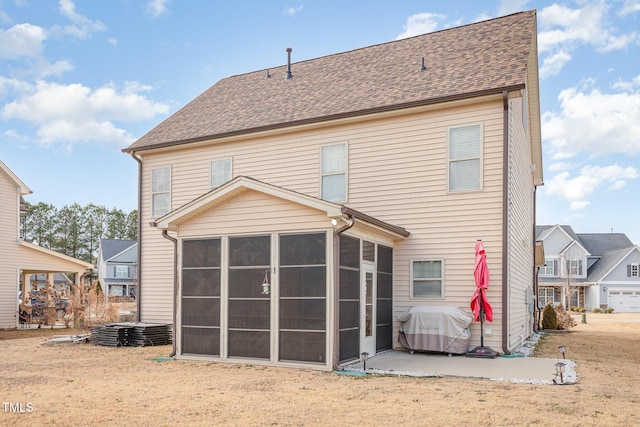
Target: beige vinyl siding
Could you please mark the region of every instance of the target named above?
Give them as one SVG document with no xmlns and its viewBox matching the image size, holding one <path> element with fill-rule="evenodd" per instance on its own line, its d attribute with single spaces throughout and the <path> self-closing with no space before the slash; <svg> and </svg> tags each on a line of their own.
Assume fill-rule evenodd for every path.
<svg viewBox="0 0 640 427">
<path fill-rule="evenodd" d="M 474 244 L 477 239 L 482 239 L 488 254 L 491 283 L 488 294 L 494 309 L 493 329 L 498 330 L 502 319 L 501 298 L 502 140 L 502 101 L 492 101 L 483 103 L 357 122 L 230 142 L 218 142 L 144 154 L 142 224 L 142 321 L 171 321 L 172 246 L 158 231 L 146 226 L 150 221 L 150 168 L 170 164 L 172 168 L 172 210 L 209 191 L 209 163 L 212 158 L 232 157 L 234 176 L 244 175 L 311 196 L 320 197 L 320 145 L 347 141 L 349 147 L 348 184 L 349 200 L 344 204 L 383 221 L 406 228 L 412 234 L 407 240 L 397 242 L 394 248 L 394 304 L 396 317 L 411 306 L 423 303 L 458 306 L 467 310 L 473 292 Z M 447 193 L 447 129 L 451 127 L 482 123 L 483 132 L 482 151 L 482 191 Z M 443 259 L 445 264 L 445 301 L 418 301 L 409 298 L 409 259 L 434 258 Z M 484 337 L 490 346 L 499 346 L 500 336 Z M 479 328 L 473 324 L 473 339 L 479 341 Z M 393 334 L 397 337 L 398 323 Z M 292 229 L 301 228 L 293 223 Z M 244 229 L 235 229 L 242 234 Z"/>
<path fill-rule="evenodd" d="M 0 328 L 12 328 L 16 327 L 18 273 L 15 261 L 19 226 L 19 195 L 15 184 L 10 177 L 6 175 L 4 171 L 0 169 L 0 261 L 0 307 Z"/>
<path fill-rule="evenodd" d="M 529 295 L 532 295 L 533 285 L 533 229 L 534 225 L 533 198 L 533 177 L 531 171 L 532 160 L 527 137 L 522 118 L 523 112 L 523 98 L 515 98 L 509 100 L 509 156 L 508 175 L 509 179 L 508 202 L 508 245 L 507 256 L 508 262 L 507 269 L 509 288 L 508 297 L 509 315 L 508 347 L 511 351 L 521 344 L 521 340 L 531 334 L 532 326 L 532 315 L 527 304 L 533 301 L 527 299 L 527 289 L 531 289 Z"/>
<path fill-rule="evenodd" d="M 285 200 L 266 195 L 255 191 L 248 191 L 215 208 L 179 226 L 179 234 L 181 238 L 208 236 L 218 236 L 230 234 L 246 234 L 259 233 L 319 230 L 328 230 L 331 226 L 330 219 L 323 213 L 311 208 L 298 205 Z"/>
</svg>

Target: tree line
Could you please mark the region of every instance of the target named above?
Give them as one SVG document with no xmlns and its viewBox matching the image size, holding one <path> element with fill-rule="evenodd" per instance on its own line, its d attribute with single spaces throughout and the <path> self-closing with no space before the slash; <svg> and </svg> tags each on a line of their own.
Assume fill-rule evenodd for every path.
<svg viewBox="0 0 640 427">
<path fill-rule="evenodd" d="M 40 202 L 36 204 L 28 204 L 25 212 L 21 218 L 21 236 L 24 240 L 72 257 L 91 263 L 96 263 L 97 252 L 101 238 L 137 240 L 138 215 L 137 209 L 127 213 L 119 209 L 114 208 L 110 210 L 103 206 L 98 206 L 91 203 L 84 206 L 78 204 L 66 205 L 59 209 L 50 204 Z"/>
</svg>

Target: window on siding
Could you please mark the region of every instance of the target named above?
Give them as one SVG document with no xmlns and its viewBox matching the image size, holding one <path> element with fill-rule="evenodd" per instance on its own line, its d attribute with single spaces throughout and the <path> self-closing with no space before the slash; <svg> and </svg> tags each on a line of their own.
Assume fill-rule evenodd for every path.
<svg viewBox="0 0 640 427">
<path fill-rule="evenodd" d="M 216 160 L 211 161 L 210 172 L 210 186 L 212 189 L 217 187 L 231 180 L 232 174 L 232 162 L 231 158 L 222 159 Z"/>
<path fill-rule="evenodd" d="M 167 214 L 170 210 L 171 168 L 169 167 L 158 168 L 152 169 L 152 216 L 157 217 Z"/>
<path fill-rule="evenodd" d="M 554 288 L 539 288 L 538 303 L 538 307 L 543 307 L 549 302 L 554 305 L 558 302 L 559 298 L 559 292 Z"/>
<path fill-rule="evenodd" d="M 470 125 L 468 126 L 449 128 L 449 191 L 453 192 L 460 191 L 467 191 L 480 190 L 481 186 L 481 125 Z"/>
<path fill-rule="evenodd" d="M 442 298 L 444 294 L 443 289 L 443 264 L 442 260 L 412 260 L 411 276 L 412 298 Z"/>
<path fill-rule="evenodd" d="M 556 276 L 556 270 L 557 260 L 552 258 L 545 258 L 545 266 L 541 267 L 539 271 L 539 275 L 542 276 Z"/>
<path fill-rule="evenodd" d="M 129 276 L 129 267 L 125 265 L 116 265 L 115 268 L 115 277 L 118 278 L 128 278 Z"/>
<path fill-rule="evenodd" d="M 582 260 L 568 260 L 567 263 L 567 271 L 569 276 L 581 276 L 582 274 Z"/>
<path fill-rule="evenodd" d="M 347 143 L 340 143 L 338 144 L 327 145 L 321 147 L 321 198 L 328 201 L 338 202 L 347 200 Z"/>
<path fill-rule="evenodd" d="M 630 277 L 640 277 L 640 263 L 632 263 L 627 267 L 629 267 L 628 270 L 629 274 L 627 275 Z"/>
</svg>

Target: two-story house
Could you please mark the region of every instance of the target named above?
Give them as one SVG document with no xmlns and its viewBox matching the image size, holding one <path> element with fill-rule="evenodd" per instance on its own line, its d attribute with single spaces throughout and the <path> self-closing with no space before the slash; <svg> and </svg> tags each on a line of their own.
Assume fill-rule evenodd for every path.
<svg viewBox="0 0 640 427">
<path fill-rule="evenodd" d="M 31 290 L 30 280 L 33 274 L 45 274 L 46 282 L 53 286 L 55 282 L 55 273 L 75 273 L 76 282 L 80 283 L 83 274 L 93 268 L 92 264 L 67 256 L 25 241 L 20 237 L 20 216 L 24 209 L 25 202 L 23 197 L 33 192 L 0 160 L 0 328 L 14 328 L 18 326 L 19 320 L 19 294 L 26 297 Z M 21 302 L 27 305 L 31 299 L 23 297 Z"/>
<path fill-rule="evenodd" d="M 327 369 L 386 349 L 399 348 L 397 317 L 415 305 L 468 307 L 474 291 L 475 242 L 484 241 L 491 278 L 488 295 L 493 307 L 493 324 L 486 323 L 485 344 L 508 354 L 532 328 L 534 269 L 534 191 L 542 182 L 536 22 L 535 10 L 482 22 L 305 61 L 291 63 L 289 50 L 286 65 L 224 78 L 124 150 L 138 162 L 140 197 L 139 317 L 144 322 L 174 322 L 178 357 Z M 472 324 L 472 346 L 480 342 L 480 324 Z"/>
<path fill-rule="evenodd" d="M 587 309 L 612 307 L 617 312 L 640 312 L 640 247 L 633 244 L 624 233 L 576 233 L 569 225 L 556 225 L 554 226 L 537 226 L 537 239 L 543 242 L 545 253 L 545 265 L 539 269 L 538 307 L 544 306 L 548 302 L 555 304 L 561 304 L 566 307 L 583 307 Z"/>
<path fill-rule="evenodd" d="M 101 239 L 99 245 L 97 261 L 98 279 L 105 296 L 105 302 L 114 301 L 128 301 L 135 300 L 136 290 L 137 266 L 137 241 L 133 240 L 113 239 Z"/>
</svg>

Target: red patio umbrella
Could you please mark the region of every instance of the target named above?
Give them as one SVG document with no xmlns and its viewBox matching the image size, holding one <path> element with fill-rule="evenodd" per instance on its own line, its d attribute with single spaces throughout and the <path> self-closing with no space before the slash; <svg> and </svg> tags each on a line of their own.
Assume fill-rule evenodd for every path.
<svg viewBox="0 0 640 427">
<path fill-rule="evenodd" d="M 489 272 L 486 261 L 486 255 L 484 247 L 481 240 L 477 240 L 475 247 L 475 263 L 474 274 L 476 289 L 470 303 L 470 307 L 473 312 L 475 322 L 480 320 L 481 326 L 481 345 L 466 354 L 469 357 L 476 357 L 495 358 L 498 354 L 489 347 L 484 347 L 484 328 L 483 324 L 485 319 L 491 323 L 493 319 L 493 311 L 486 295 L 486 291 L 489 285 Z"/>
</svg>

